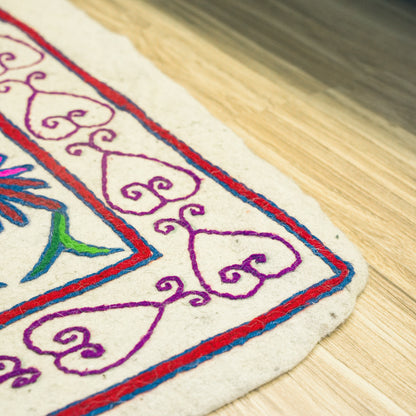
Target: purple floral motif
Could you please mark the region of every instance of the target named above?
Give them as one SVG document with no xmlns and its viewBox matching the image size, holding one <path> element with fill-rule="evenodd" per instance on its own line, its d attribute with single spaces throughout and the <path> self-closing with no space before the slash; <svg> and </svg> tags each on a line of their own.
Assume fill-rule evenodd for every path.
<svg viewBox="0 0 416 416">
<path fill-rule="evenodd" d="M 205 306 L 211 299 L 207 293 L 199 291 L 185 291 L 183 281 L 178 276 L 167 276 L 157 282 L 156 287 L 159 292 L 169 291 L 173 288 L 173 284 L 177 285 L 176 291 L 163 302 L 151 301 L 131 302 L 73 309 L 57 312 L 44 316 L 30 325 L 24 332 L 24 342 L 29 349 L 41 355 L 50 355 L 55 357 L 54 363 L 57 368 L 67 374 L 77 374 L 81 376 L 96 374 L 101 374 L 124 363 L 141 349 L 151 337 L 162 317 L 168 305 L 186 297 L 193 296 L 189 303 L 193 307 Z M 82 364 L 83 371 L 69 366 L 62 361 L 72 355 L 74 362 L 80 359 L 98 359 L 104 356 L 106 351 L 102 344 L 91 342 L 91 331 L 83 326 L 72 326 L 62 330 L 54 335 L 53 341 L 60 345 L 53 349 L 43 349 L 35 345 L 33 338 L 33 333 L 43 325 L 53 320 L 65 319 L 67 317 L 104 312 L 135 308 L 155 309 L 155 316 L 149 327 L 136 344 L 127 354 L 111 364 L 105 365 L 100 368 L 89 369 Z"/>
<path fill-rule="evenodd" d="M 29 132 L 39 139 L 50 140 L 61 140 L 69 137 L 75 134 L 82 128 L 100 127 L 106 125 L 113 119 L 115 112 L 109 105 L 85 96 L 61 92 L 51 92 L 40 90 L 33 85 L 33 81 L 46 79 L 47 75 L 43 72 L 37 71 L 28 75 L 25 81 L 14 79 L 8 79 L 0 82 L 0 93 L 9 93 L 12 88 L 9 84 L 22 84 L 30 88 L 32 92 L 28 99 L 25 117 L 25 125 Z"/>
<path fill-rule="evenodd" d="M 187 249 L 191 260 L 192 268 L 201 285 L 208 293 L 233 300 L 248 298 L 256 294 L 267 279 L 275 279 L 295 270 L 300 265 L 302 260 L 298 251 L 288 242 L 278 235 L 266 232 L 244 231 L 220 231 L 204 229 L 194 229 L 185 217 L 187 210 L 193 216 L 205 215 L 205 210 L 203 206 L 198 204 L 188 204 L 179 209 L 179 219 L 172 218 L 160 219 L 154 223 L 155 231 L 166 235 L 172 232 L 175 228 L 174 224 L 179 225 L 188 231 L 189 237 Z M 250 246 L 255 243 L 256 251 L 263 240 L 271 240 L 280 246 L 279 249 L 284 251 L 284 258 L 290 264 L 272 273 L 261 272 L 261 266 L 269 261 L 265 253 L 255 252 L 243 259 L 238 263 L 223 267 L 217 271 L 218 280 L 215 276 L 213 282 L 211 273 L 211 284 L 201 271 L 200 263 L 202 254 L 197 249 L 199 239 L 208 237 L 215 241 L 221 238 L 245 239 Z M 249 281 L 250 288 L 243 287 L 242 293 L 230 293 L 223 288 L 225 283 L 235 285 L 242 282 L 243 277 Z M 210 254 L 215 261 L 215 243 Z M 210 268 L 215 265 L 210 264 Z"/>
<path fill-rule="evenodd" d="M 67 146 L 66 150 L 70 154 L 78 156 L 82 154 L 81 146 L 86 146 L 103 154 L 101 163 L 102 171 L 102 191 L 105 199 L 109 206 L 119 212 L 141 216 L 152 214 L 169 203 L 188 199 L 197 193 L 200 187 L 201 179 L 191 171 L 164 161 L 141 154 L 134 154 L 108 150 L 103 149 L 98 143 L 98 139 L 104 142 L 112 142 L 118 135 L 111 129 L 100 129 L 91 133 L 87 143 L 77 143 Z M 110 175 L 112 165 L 124 172 L 125 178 L 130 175 L 141 178 L 120 186 L 110 184 L 115 179 L 119 179 L 121 175 Z M 181 178 L 181 187 L 175 186 L 173 182 L 164 175 L 173 175 Z M 124 198 L 121 203 L 113 201 L 121 194 Z M 154 176 L 152 172 L 162 173 Z M 113 193 L 113 197 L 109 196 Z"/>
<path fill-rule="evenodd" d="M 44 53 L 34 48 L 26 42 L 12 37 L 8 35 L 0 35 L 0 76 L 11 70 L 14 70 L 26 68 L 36 65 L 44 59 Z"/>
<path fill-rule="evenodd" d="M 12 385 L 13 388 L 19 388 L 31 384 L 35 383 L 41 374 L 39 370 L 33 367 L 23 368 L 22 369 L 21 362 L 17 357 L 4 355 L 0 355 L 0 385 L 10 379 L 14 378 Z M 8 371 L 3 374 L 2 373 L 6 368 L 6 361 L 13 364 L 12 370 Z"/>
</svg>

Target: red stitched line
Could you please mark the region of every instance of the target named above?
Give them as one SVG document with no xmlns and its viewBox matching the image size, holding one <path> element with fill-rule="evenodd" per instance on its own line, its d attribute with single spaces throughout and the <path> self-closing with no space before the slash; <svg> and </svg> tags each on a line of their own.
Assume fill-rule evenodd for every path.
<svg viewBox="0 0 416 416">
<path fill-rule="evenodd" d="M 277 220 L 285 222 L 297 234 L 311 244 L 326 258 L 338 268 L 345 267 L 344 263 L 338 259 L 315 238 L 302 227 L 297 224 L 294 220 L 249 189 L 244 185 L 235 181 L 230 177 L 212 165 L 169 132 L 149 118 L 137 106 L 105 84 L 101 82 L 73 63 L 32 29 L 9 14 L 0 9 L 0 18 L 1 18 L 15 25 L 32 37 L 35 41 L 61 62 L 78 75 L 87 83 L 99 90 L 101 94 L 124 110 L 130 112 L 143 121 L 143 123 L 189 158 L 195 163 L 235 191 L 250 200 L 263 209 L 273 214 Z"/>
<path fill-rule="evenodd" d="M 58 413 L 59 416 L 73 416 L 75 411 L 81 415 L 108 404 L 116 402 L 126 395 L 139 388 L 147 385 L 175 370 L 196 360 L 202 356 L 210 354 L 240 338 L 246 336 L 255 331 L 264 329 L 265 325 L 289 313 L 299 307 L 304 306 L 321 294 L 330 290 L 342 282 L 348 272 L 346 264 L 321 244 L 319 240 L 314 237 L 294 220 L 241 184 L 236 182 L 231 178 L 211 165 L 174 136 L 151 120 L 147 118 L 143 112 L 125 98 L 72 63 L 34 31 L 5 12 L 0 10 L 0 18 L 13 24 L 28 34 L 40 45 L 77 74 L 85 81 L 99 90 L 103 95 L 123 109 L 130 112 L 140 119 L 152 130 L 174 146 L 198 165 L 222 182 L 263 209 L 273 214 L 277 220 L 285 222 L 296 233 L 315 248 L 323 256 L 342 272 L 339 276 L 329 280 L 323 285 L 311 288 L 280 306 L 246 324 L 219 336 L 198 346 L 188 353 L 168 362 L 161 364 L 155 368 L 105 392 L 97 394 Z"/>
<path fill-rule="evenodd" d="M 48 293 L 41 295 L 34 299 L 28 301 L 17 307 L 0 314 L 0 325 L 5 324 L 11 320 L 41 305 L 43 305 L 54 300 L 65 296 L 74 292 L 79 291 L 89 286 L 95 285 L 99 283 L 103 280 L 121 271 L 134 266 L 139 262 L 143 260 L 142 253 L 138 253 L 114 266 L 102 271 L 102 272 L 88 277 L 57 290 L 54 290 Z"/>
<path fill-rule="evenodd" d="M 209 355 L 239 339 L 244 337 L 253 332 L 264 329 L 267 324 L 289 313 L 293 310 L 300 306 L 307 305 L 309 300 L 318 296 L 322 291 L 322 287 L 314 287 L 292 299 L 285 304 L 277 307 L 273 309 L 269 312 L 254 319 L 248 323 L 233 330 L 220 335 L 209 341 L 198 346 L 188 353 L 168 362 L 163 363 L 149 371 L 133 378 L 122 384 L 117 386 L 112 389 L 105 392 L 99 393 L 69 407 L 54 415 L 57 416 L 64 416 L 85 415 L 96 409 L 121 400 L 122 398 L 138 389 L 146 386 L 174 371 L 181 367 L 191 363 L 203 356 Z M 347 268 L 341 275 L 327 282 L 324 289 L 329 290 L 342 282 L 348 272 Z"/>
<path fill-rule="evenodd" d="M 27 187 L 32 188 L 40 187 L 45 186 L 45 182 L 41 180 L 32 179 L 20 178 L 0 178 L 0 186 L 15 186 L 23 188 Z"/>
<path fill-rule="evenodd" d="M 104 279 L 136 264 L 144 260 L 152 255 L 150 248 L 137 236 L 136 232 L 115 216 L 87 189 L 79 182 L 63 167 L 51 157 L 48 153 L 31 141 L 18 129 L 12 125 L 0 114 L 0 128 L 6 136 L 11 137 L 24 148 L 43 162 L 45 166 L 64 182 L 69 185 L 102 216 L 106 219 L 121 233 L 131 242 L 139 252 L 128 259 L 100 273 L 81 280 L 73 284 L 40 296 L 35 299 L 24 303 L 10 310 L 0 313 L 0 325 L 6 324 L 12 319 L 30 310 L 62 297 L 91 285 L 97 284 Z"/>
<path fill-rule="evenodd" d="M 35 195 L 25 192 L 20 191 L 16 191 L 12 189 L 6 189 L 8 188 L 0 189 L 0 195 L 4 195 L 7 197 L 16 199 L 35 205 L 39 207 L 43 207 L 50 210 L 58 210 L 62 208 L 62 205 L 58 202 L 41 196 Z"/>
<path fill-rule="evenodd" d="M 11 218 L 12 218 L 12 220 L 20 224 L 24 224 L 24 220 L 22 216 L 14 209 L 0 201 L 0 211 L 5 215 Z"/>
<path fill-rule="evenodd" d="M 18 129 L 12 125 L 0 113 L 0 128 L 6 136 L 11 137 L 24 148 L 39 159 L 44 165 L 64 182 L 70 186 L 88 203 L 101 215 L 106 219 L 119 231 L 131 241 L 137 249 L 141 252 L 145 258 L 151 255 L 151 251 L 137 235 L 134 231 L 118 218 L 110 211 L 87 189 L 79 182 L 62 166 L 51 157 L 47 152 L 31 141 Z"/>
<path fill-rule="evenodd" d="M 338 259 L 316 239 L 307 232 L 304 228 L 299 226 L 294 220 L 250 190 L 245 185 L 236 182 L 230 177 L 213 166 L 207 161 L 203 159 L 186 145 L 169 132 L 150 119 L 134 104 L 105 84 L 93 77 L 69 60 L 31 28 L 16 19 L 7 13 L 0 10 L 0 18 L 6 20 L 15 25 L 32 37 L 35 41 L 66 66 L 76 73 L 87 83 L 98 89 L 108 100 L 113 102 L 121 108 L 133 114 L 145 123 L 144 124 L 183 153 L 198 165 L 222 182 L 241 195 L 249 199 L 260 207 L 275 215 L 277 220 L 285 222 L 295 232 L 313 246 L 326 258 L 337 267 L 343 267 L 343 262 Z"/>
</svg>

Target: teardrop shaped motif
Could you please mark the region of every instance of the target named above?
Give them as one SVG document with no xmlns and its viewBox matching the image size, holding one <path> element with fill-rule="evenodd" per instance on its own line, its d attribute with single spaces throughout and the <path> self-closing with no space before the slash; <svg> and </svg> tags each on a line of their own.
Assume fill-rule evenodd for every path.
<svg viewBox="0 0 416 416">
<path fill-rule="evenodd" d="M 102 142 L 111 142 L 118 136 L 112 129 L 99 129 L 90 134 L 88 143 L 75 143 L 67 147 L 67 152 L 78 156 L 82 154 L 81 146 L 87 146 L 102 153 L 102 191 L 105 199 L 109 206 L 119 212 L 141 216 L 152 214 L 169 203 L 188 199 L 197 193 L 200 187 L 201 179 L 190 170 L 143 154 L 135 154 L 106 150 L 101 147 Z"/>
<path fill-rule="evenodd" d="M 161 160 L 143 155 L 124 154 L 119 152 L 107 152 L 103 157 L 102 165 L 103 177 L 103 193 L 108 205 L 120 212 L 133 214 L 141 216 L 154 213 L 168 203 L 186 199 L 196 194 L 199 188 L 200 180 L 194 173 L 179 166 L 175 166 Z"/>
<path fill-rule="evenodd" d="M 82 375 L 103 373 L 109 369 L 119 365 L 144 346 L 163 315 L 164 307 L 161 303 L 143 302 L 132 302 L 127 304 L 113 305 L 106 305 L 102 307 L 74 309 L 51 315 L 38 326 L 32 325 L 26 333 L 36 345 L 29 342 L 28 347 L 39 354 L 46 354 L 54 356 L 54 362 L 57 368 L 66 373 Z M 122 340 L 118 334 L 118 328 L 125 328 L 125 324 L 134 326 L 134 331 L 126 334 Z M 125 321 L 126 315 L 122 309 L 130 308 L 128 315 L 128 324 Z M 36 334 L 31 335 L 36 328 Z M 82 321 L 82 326 L 77 322 Z"/>
<path fill-rule="evenodd" d="M 44 58 L 44 53 L 36 49 L 27 43 L 8 35 L 0 35 L 0 76 L 11 70 L 14 70 L 26 68 L 33 66 L 41 62 Z"/>
<path fill-rule="evenodd" d="M 168 305 L 191 295 L 190 305 L 194 307 L 203 306 L 211 300 L 206 292 L 192 291 L 184 291 L 184 284 L 178 276 L 166 276 L 157 282 L 156 289 L 161 292 L 169 292 L 176 286 L 174 292 L 164 302 L 149 301 L 133 302 L 78 308 L 57 312 L 44 316 L 31 324 L 24 332 L 24 341 L 27 347 L 38 354 L 54 356 L 54 365 L 64 373 L 84 376 L 103 373 L 122 364 L 144 347 L 159 323 Z M 125 326 L 131 328 L 127 339 L 123 339 L 121 343 L 116 331 L 120 326 L 124 326 L 122 333 L 125 333 Z M 51 337 L 51 331 L 56 334 Z M 82 319 L 82 326 L 78 323 Z M 124 313 L 128 309 L 128 314 Z"/>
<path fill-rule="evenodd" d="M 69 137 L 76 133 L 79 129 L 86 127 L 90 128 L 102 126 L 110 122 L 114 115 L 114 110 L 107 105 L 87 97 L 67 93 L 55 92 L 35 92 L 30 98 L 28 104 L 25 119 L 26 126 L 31 133 L 38 138 L 48 140 L 61 140 Z M 47 108 L 48 113 L 44 113 Z M 54 113 L 50 112 L 52 108 Z"/>
<path fill-rule="evenodd" d="M 50 140 L 61 140 L 71 136 L 83 128 L 101 127 L 107 124 L 113 119 L 115 112 L 109 105 L 88 97 L 69 93 L 41 90 L 33 85 L 34 81 L 46 79 L 47 75 L 43 72 L 37 71 L 29 74 L 24 81 L 16 79 L 8 79 L 0 82 L 0 93 L 5 94 L 13 90 L 13 85 L 24 85 L 32 90 L 32 92 L 27 101 L 25 116 L 25 125 L 29 132 L 39 139 Z"/>
<path fill-rule="evenodd" d="M 300 254 L 291 244 L 277 234 L 245 230 L 233 231 L 220 231 L 209 229 L 194 229 L 185 217 L 187 211 L 194 216 L 204 215 L 205 211 L 203 205 L 189 204 L 181 208 L 179 212 L 179 219 L 162 219 L 154 223 L 155 231 L 166 235 L 173 231 L 175 224 L 180 225 L 189 232 L 188 250 L 193 270 L 201 285 L 208 293 L 233 300 L 248 298 L 256 294 L 267 279 L 275 279 L 295 270 L 301 262 Z"/>
</svg>

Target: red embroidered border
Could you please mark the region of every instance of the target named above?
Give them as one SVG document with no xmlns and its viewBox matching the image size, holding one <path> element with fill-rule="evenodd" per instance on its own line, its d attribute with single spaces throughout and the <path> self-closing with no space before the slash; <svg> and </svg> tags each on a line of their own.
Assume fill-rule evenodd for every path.
<svg viewBox="0 0 416 416">
<path fill-rule="evenodd" d="M 112 406 L 123 401 L 125 397 L 132 394 L 139 389 L 152 384 L 183 367 L 196 362 L 202 357 L 211 355 L 234 342 L 245 338 L 258 331 L 263 331 L 266 325 L 275 321 L 311 304 L 346 282 L 347 277 L 351 276 L 352 272 L 346 263 L 337 257 L 316 238 L 294 220 L 272 204 L 226 174 L 211 164 L 166 130 L 150 119 L 138 107 L 123 96 L 87 73 L 65 57 L 33 30 L 7 13 L 0 10 L 0 18 L 18 27 L 28 35 L 42 47 L 86 82 L 96 88 L 103 96 L 123 110 L 127 111 L 136 116 L 146 126 L 219 181 L 226 185 L 233 191 L 274 216 L 276 220 L 285 224 L 296 234 L 339 271 L 336 276 L 310 288 L 298 294 L 279 306 L 245 324 L 202 343 L 194 348 L 171 360 L 160 364 L 141 374 L 104 391 L 82 400 L 54 413 L 61 416 L 86 415 L 91 412 L 95 414 L 101 413 L 100 409 Z"/>
<path fill-rule="evenodd" d="M 337 259 L 330 250 L 323 246 L 319 240 L 315 238 L 305 229 L 296 223 L 296 221 L 249 189 L 243 184 L 236 181 L 212 165 L 191 149 L 183 142 L 179 140 L 173 135 L 158 124 L 146 116 L 143 111 L 125 97 L 108 86 L 90 75 L 67 58 L 59 51 L 47 42 L 35 31 L 6 12 L 0 10 L 0 19 L 4 20 L 16 26 L 27 34 L 39 45 L 76 74 L 87 83 L 95 88 L 107 99 L 115 104 L 120 108 L 132 114 L 142 121 L 145 125 L 181 152 L 196 164 L 239 194 L 244 197 L 250 200 L 263 209 L 273 214 L 277 220 L 285 223 L 298 235 L 316 248 L 324 257 L 338 268 L 342 268 L 344 264 L 341 260 Z"/>
<path fill-rule="evenodd" d="M 52 172 L 61 180 L 71 187 L 75 193 L 81 196 L 85 202 L 89 204 L 98 213 L 103 217 L 134 246 L 137 252 L 125 260 L 96 274 L 90 276 L 71 284 L 51 291 L 26 302 L 20 304 L 4 312 L 0 313 L 0 326 L 5 325 L 19 316 L 55 300 L 63 298 L 69 294 L 80 291 L 85 288 L 99 284 L 102 281 L 113 275 L 118 274 L 123 270 L 128 269 L 149 258 L 152 254 L 150 249 L 133 228 L 130 227 L 119 218 L 111 211 L 106 208 L 83 184 L 76 179 L 63 167 L 58 163 L 44 150 L 31 141 L 17 128 L 10 123 L 0 113 L 0 128 L 6 136 L 12 137 L 14 141 L 38 159 L 42 161 L 43 165 Z M 2 13 L 0 10 L 0 18 L 3 18 Z"/>
</svg>

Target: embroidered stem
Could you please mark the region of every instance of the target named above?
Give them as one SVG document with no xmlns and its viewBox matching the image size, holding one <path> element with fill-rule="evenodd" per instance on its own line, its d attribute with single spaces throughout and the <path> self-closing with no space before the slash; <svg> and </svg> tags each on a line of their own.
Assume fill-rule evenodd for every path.
<svg viewBox="0 0 416 416">
<path fill-rule="evenodd" d="M 47 272 L 62 252 L 69 252 L 75 255 L 93 257 L 102 255 L 106 255 L 122 250 L 120 249 L 111 249 L 103 247 L 98 247 L 93 245 L 89 245 L 76 240 L 69 234 L 68 228 L 68 220 L 65 214 L 59 210 L 52 213 L 52 222 L 49 242 L 36 265 L 33 268 L 21 281 L 22 283 L 36 279 Z"/>
</svg>

